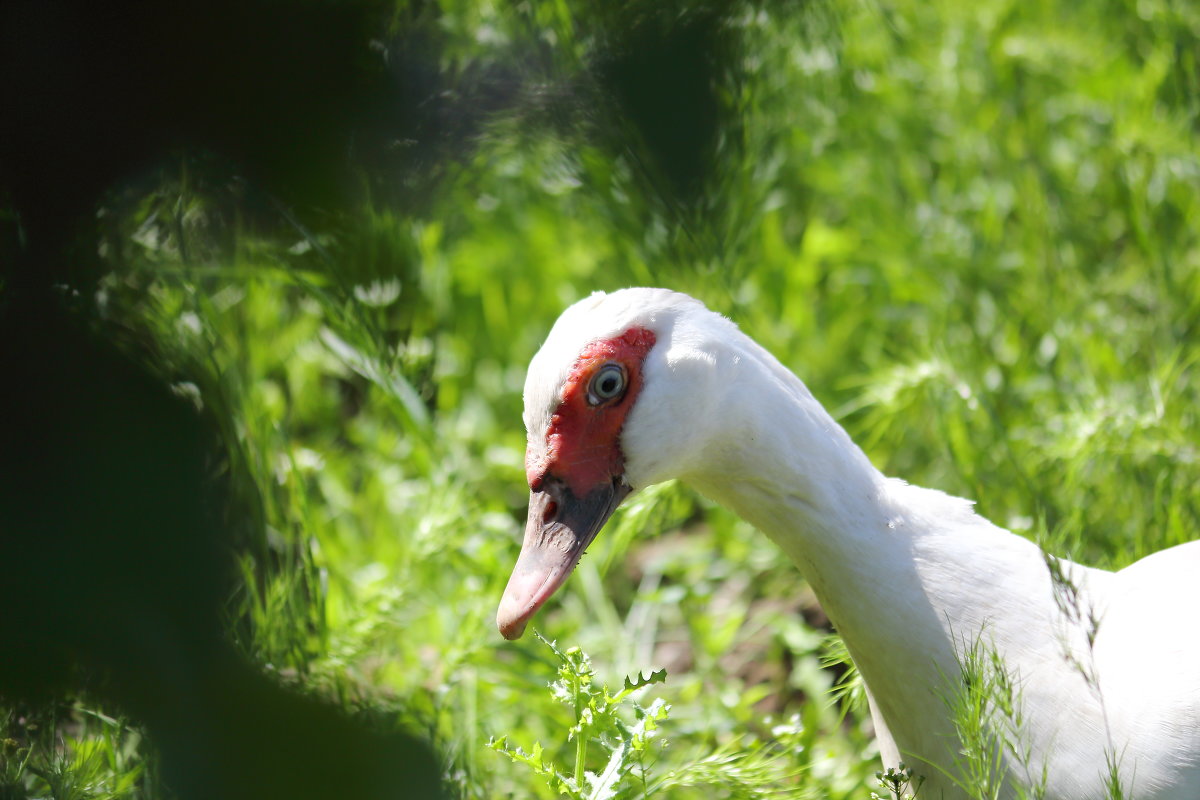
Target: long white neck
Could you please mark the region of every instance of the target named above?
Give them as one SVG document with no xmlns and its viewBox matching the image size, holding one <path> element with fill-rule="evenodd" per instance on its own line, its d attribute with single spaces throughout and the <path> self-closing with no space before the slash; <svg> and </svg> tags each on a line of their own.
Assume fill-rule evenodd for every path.
<svg viewBox="0 0 1200 800">
<path fill-rule="evenodd" d="M 956 653 L 980 636 L 1002 653 L 1019 652 L 1024 660 L 1011 666 L 1026 680 L 1039 669 L 1059 669 L 1063 662 L 1063 627 L 1041 551 L 1035 545 L 976 516 L 967 501 L 884 477 L 795 376 L 755 343 L 739 334 L 718 357 L 731 393 L 720 407 L 719 433 L 707 444 L 708 458 L 685 478 L 707 495 L 734 510 L 773 539 L 797 565 L 842 636 L 871 693 L 886 761 L 903 760 L 931 779 L 921 796 L 958 796 L 936 767 L 953 771 L 957 745 L 946 701 L 959 674 Z M 1088 707 L 1086 682 L 1068 677 L 1056 685 L 1056 691 L 1081 694 L 1077 707 Z M 1035 737 L 1052 736 L 1051 721 L 1033 720 Z"/>
</svg>

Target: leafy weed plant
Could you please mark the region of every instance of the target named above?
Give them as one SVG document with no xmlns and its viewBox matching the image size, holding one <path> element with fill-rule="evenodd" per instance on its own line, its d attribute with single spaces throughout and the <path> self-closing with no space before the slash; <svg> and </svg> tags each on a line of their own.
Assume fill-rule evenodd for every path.
<svg viewBox="0 0 1200 800">
<path fill-rule="evenodd" d="M 876 779 L 880 788 L 884 789 L 886 794 L 882 796 L 875 792 L 871 793 L 871 800 L 915 800 L 924 781 L 924 776 L 915 775 L 911 768 L 900 762 L 898 767 L 889 767 L 884 771 L 876 772 Z"/>
<path fill-rule="evenodd" d="M 488 741 L 488 746 L 529 769 L 556 793 L 577 800 L 631 800 L 661 796 L 691 796 L 689 789 L 721 790 L 723 797 L 750 800 L 796 796 L 798 792 L 792 785 L 799 772 L 795 765 L 801 749 L 799 721 L 774 726 L 768 741 L 738 738 L 708 754 L 667 770 L 661 769 L 657 757 L 669 742 L 661 736 L 660 724 L 668 720 L 671 707 L 659 696 L 646 705 L 633 697 L 638 690 L 667 681 L 665 669 L 624 679 L 622 688 L 614 693 L 596 681 L 590 657 L 577 646 L 564 650 L 535 631 L 535 636 L 551 650 L 558 662 L 557 677 L 549 686 L 551 697 L 572 709 L 574 722 L 567 730 L 567 738 L 575 743 L 573 769 L 565 772 L 547 758 L 545 748 L 537 741 L 529 751 L 510 744 L 505 735 Z M 603 765 L 595 772 L 587 770 L 589 748 L 596 744 L 602 757 L 593 761 Z"/>
<path fill-rule="evenodd" d="M 649 793 L 647 756 L 652 755 L 652 743 L 659 733 L 658 724 L 668 718 L 670 706 L 658 697 L 645 707 L 631 697 L 638 689 L 666 681 L 666 670 L 658 670 L 645 677 L 625 678 L 622 689 L 612 694 L 606 685 L 597 685 L 589 656 L 576 646 L 563 650 L 536 631 L 535 636 L 550 649 L 558 660 L 558 677 L 550 686 L 552 697 L 574 709 L 574 722 L 567 734 L 576 744 L 573 770 L 567 775 L 545 758 L 541 743 L 535 743 L 531 751 L 509 746 L 506 736 L 490 741 L 489 746 L 531 769 L 554 790 L 575 800 L 611 800 L 618 797 L 648 797 Z M 586 769 L 589 747 L 594 741 L 605 755 L 603 768 L 598 774 Z M 627 722 L 620 713 L 624 704 L 633 713 L 633 722 Z"/>
</svg>

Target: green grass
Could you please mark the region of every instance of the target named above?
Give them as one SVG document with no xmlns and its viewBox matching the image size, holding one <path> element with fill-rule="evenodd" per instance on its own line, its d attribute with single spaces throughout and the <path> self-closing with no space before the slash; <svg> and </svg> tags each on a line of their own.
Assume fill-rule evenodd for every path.
<svg viewBox="0 0 1200 800">
<path fill-rule="evenodd" d="M 1200 380 L 1196 367 L 1200 309 L 1200 10 L 1190 2 L 836 1 L 790 16 L 774 6 L 738 18 L 747 63 L 725 98 L 743 125 L 721 149 L 712 211 L 684 224 L 640 185 L 630 165 L 583 144 L 498 124 L 418 220 L 368 200 L 317 230 L 281 237 L 230 222 L 212 195 L 171 177 L 126 216 L 122 263 L 104 284 L 109 316 L 154 332 L 164 373 L 224 421 L 247 575 L 276 566 L 229 601 L 237 643 L 268 670 L 346 705 L 415 717 L 440 744 L 449 781 L 465 798 L 555 798 L 548 782 L 487 744 L 540 745 L 546 761 L 602 775 L 612 751 L 570 738 L 577 715 L 549 692 L 563 658 L 532 638 L 507 644 L 493 627 L 494 610 L 518 549 L 525 501 L 520 393 L 526 364 L 562 307 L 592 290 L 651 283 L 688 291 L 731 317 L 801 376 L 885 473 L 977 500 L 980 513 L 1086 563 L 1115 567 L 1196 536 L 1200 499 Z M 654 798 L 773 796 L 869 800 L 879 766 L 862 709 L 843 715 L 826 700 L 838 674 L 821 666 L 826 632 L 809 590 L 763 535 L 681 486 L 649 489 L 616 515 L 565 588 L 534 623 L 550 639 L 586 652 L 599 685 L 666 668 L 667 679 L 632 696 L 644 708 L 669 703 L 649 769 L 660 778 L 706 763 L 710 779 L 664 783 Z M 136 731 L 84 704 L 53 711 L 57 734 L 29 734 L 13 710 L 3 727 L 0 797 L 161 797 Z M 461 37 L 463 59 L 489 57 L 480 28 L 516 35 L 522 24 L 486 4 L 448 9 L 447 36 Z M 756 770 L 744 786 L 720 781 L 784 741 L 787 762 Z M 561 32 L 567 4 L 535 4 L 535 18 Z"/>
</svg>

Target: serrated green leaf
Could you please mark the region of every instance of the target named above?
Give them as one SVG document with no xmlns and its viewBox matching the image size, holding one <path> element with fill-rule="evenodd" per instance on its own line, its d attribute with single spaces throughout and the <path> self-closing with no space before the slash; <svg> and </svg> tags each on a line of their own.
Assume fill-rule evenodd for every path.
<svg viewBox="0 0 1200 800">
<path fill-rule="evenodd" d="M 624 689 L 627 691 L 632 691 L 652 684 L 665 683 L 667 673 L 666 668 L 651 672 L 649 676 L 644 677 L 640 672 L 633 682 L 626 676 L 624 683 Z"/>
</svg>

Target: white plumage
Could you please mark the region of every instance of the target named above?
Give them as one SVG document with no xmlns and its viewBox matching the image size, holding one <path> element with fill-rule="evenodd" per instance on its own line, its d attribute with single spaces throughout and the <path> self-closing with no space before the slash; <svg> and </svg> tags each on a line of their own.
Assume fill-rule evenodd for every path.
<svg viewBox="0 0 1200 800">
<path fill-rule="evenodd" d="M 1160 552 L 1116 573 L 1059 562 L 1078 595 L 1064 614 L 1043 553 L 1036 545 L 973 514 L 970 502 L 883 476 L 791 372 L 727 320 L 685 295 L 654 289 L 630 289 L 592 296 L 565 310 L 530 366 L 525 392 L 531 484 L 534 488 L 524 550 L 497 616 L 502 632 L 513 638 L 575 564 L 584 547 L 626 492 L 672 478 L 682 479 L 760 528 L 786 552 L 812 586 L 864 677 L 886 766 L 902 760 L 927 779 L 919 798 L 963 798 L 951 777 L 959 747 L 945 699 L 954 688 L 963 649 L 976 640 L 1000 653 L 1020 692 L 1022 724 L 1015 735 L 1028 754 L 1006 753 L 1009 787 L 1030 786 L 1044 769 L 1049 800 L 1090 800 L 1105 796 L 1106 759 L 1116 759 L 1127 797 L 1143 800 L 1200 799 L 1200 540 Z M 580 355 L 593 343 L 616 339 L 632 329 L 652 332 L 653 344 L 638 364 L 622 365 L 644 380 L 610 408 L 591 397 L 578 413 L 620 414 L 618 474 L 594 492 L 580 479 L 571 484 L 574 465 L 556 449 L 573 429 L 564 428 L 571 383 L 592 374 Z M 1090 646 L 1088 616 L 1100 621 Z"/>
</svg>

